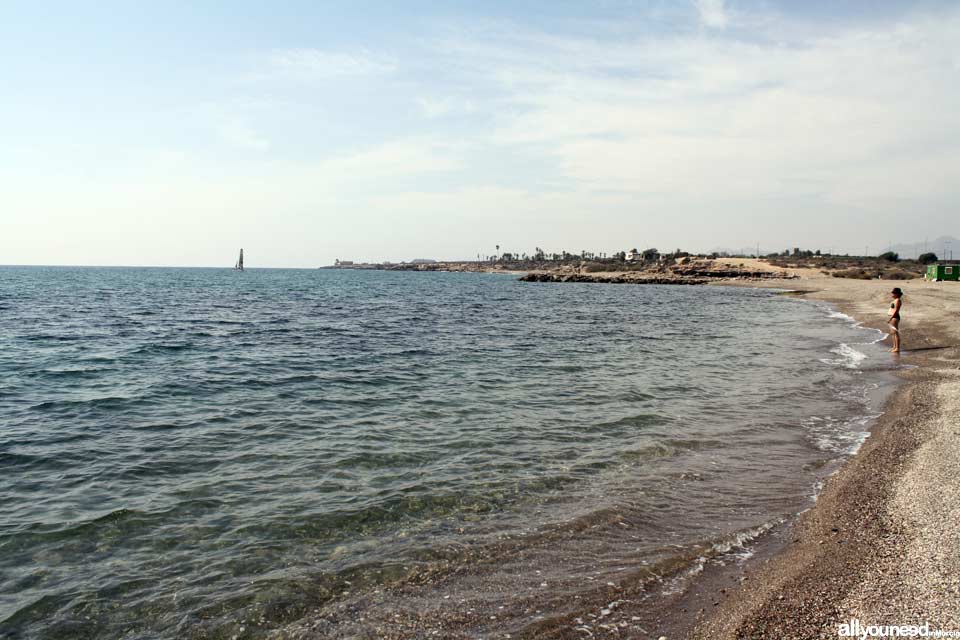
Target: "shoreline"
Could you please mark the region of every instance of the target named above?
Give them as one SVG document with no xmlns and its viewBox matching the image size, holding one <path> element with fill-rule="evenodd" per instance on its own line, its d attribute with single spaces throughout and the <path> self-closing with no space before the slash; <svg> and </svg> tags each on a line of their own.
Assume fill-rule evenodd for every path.
<svg viewBox="0 0 960 640">
<path fill-rule="evenodd" d="M 863 625 L 929 625 L 931 630 L 960 631 L 960 525 L 941 527 L 948 520 L 960 524 L 960 427 L 960 394 L 960 330 L 954 330 L 949 321 L 960 313 L 960 290 L 952 283 L 870 281 L 838 279 L 810 270 L 788 270 L 784 279 L 713 279 L 705 286 L 728 286 L 782 290 L 783 294 L 829 303 L 864 328 L 885 330 L 886 294 L 894 284 L 904 288 L 908 301 L 902 367 L 893 373 L 900 381 L 883 402 L 881 415 L 871 422 L 869 435 L 854 455 L 842 460 L 826 475 L 813 505 L 755 537 L 748 545 L 750 557 L 741 562 L 706 563 L 673 597 L 658 601 L 655 616 L 645 607 L 629 612 L 646 633 L 624 637 L 706 640 L 762 639 L 809 640 L 839 636 L 839 624 L 856 619 Z M 581 636 L 556 628 L 524 637 L 576 638 Z M 944 493 L 954 500 L 941 500 Z"/>
<path fill-rule="evenodd" d="M 878 535 L 875 527 L 860 535 L 837 539 L 842 531 L 852 531 L 869 498 L 875 506 L 884 504 L 876 499 L 884 485 L 870 482 L 876 467 L 900 462 L 908 447 L 919 444 L 907 433 L 893 431 L 893 425 L 900 425 L 906 415 L 925 402 L 907 394 L 917 382 L 919 368 L 907 370 L 889 370 L 889 387 L 880 405 L 882 413 L 870 422 L 869 434 L 853 453 L 826 462 L 818 474 L 818 486 L 810 505 L 776 523 L 754 529 L 742 543 L 692 562 L 676 573 L 665 575 L 663 581 L 638 586 L 641 591 L 651 590 L 634 605 L 624 605 L 618 613 L 621 620 L 631 620 L 630 629 L 642 630 L 612 637 L 701 640 L 755 638 L 811 639 L 837 636 L 837 628 L 824 611 L 832 613 L 836 594 L 824 593 L 825 576 L 835 575 L 841 585 L 853 575 L 850 566 L 858 566 L 862 576 L 868 572 L 872 561 L 866 551 L 876 551 Z M 828 303 L 864 329 L 878 329 L 875 323 L 852 316 L 850 306 L 817 288 L 781 290 L 780 292 Z M 581 637 L 573 624 L 557 625 L 514 637 L 571 639 Z M 715 286 L 774 289 L 783 289 L 772 281 L 762 286 L 741 281 L 710 283 Z M 611 615 L 608 625 L 598 624 L 594 631 L 611 630 L 618 623 Z M 810 568 L 813 554 L 829 568 Z M 829 543 L 848 544 L 840 555 Z M 791 633 L 791 628 L 811 628 L 810 633 Z M 676 591 L 663 590 L 664 584 L 678 584 Z"/>
<path fill-rule="evenodd" d="M 855 454 L 827 464 L 819 476 L 823 484 L 813 505 L 769 528 L 752 532 L 748 542 L 691 564 L 659 583 L 632 576 L 636 582 L 622 591 L 596 595 L 599 615 L 608 617 L 594 620 L 593 634 L 610 633 L 612 637 L 659 638 L 809 638 L 836 637 L 838 623 L 860 610 L 851 603 L 872 585 L 872 570 L 908 544 L 904 527 L 885 518 L 898 479 L 906 473 L 906 461 L 924 442 L 921 426 L 934 419 L 938 410 L 932 396 L 936 386 L 934 362 L 950 349 L 939 349 L 950 334 L 940 330 L 941 321 L 927 316 L 922 327 L 909 330 L 903 362 L 915 367 L 895 373 L 903 382 L 887 395 L 881 416 L 870 424 L 870 435 Z M 883 294 L 892 284 L 886 281 L 858 281 L 800 277 L 791 281 L 789 293 L 829 303 L 867 329 L 883 325 Z M 536 625 L 514 631 L 513 638 L 582 638 L 586 628 L 569 614 L 557 612 Z M 271 638 L 338 637 L 333 620 L 314 620 L 315 625 L 292 625 Z M 396 630 L 378 626 L 379 637 L 409 638 L 412 631 L 428 629 L 428 619 L 404 620 Z M 784 290 L 782 279 L 763 282 L 721 281 L 717 285 Z M 865 624 L 909 624 L 914 619 L 872 618 L 867 610 L 860 618 Z M 907 286 L 908 297 L 922 288 L 952 294 L 935 285 L 915 281 Z M 679 589 L 650 599 L 650 595 L 677 579 Z M 453 627 L 442 630 L 450 637 L 469 637 Z M 959 628 L 931 619 L 932 628 Z M 908 319 L 924 317 L 910 305 Z M 744 560 L 734 558 L 741 550 L 751 557 Z"/>
<path fill-rule="evenodd" d="M 811 300 L 827 302 L 865 328 L 882 329 L 885 325 L 886 294 L 894 284 L 906 290 L 903 367 L 891 373 L 901 381 L 885 398 L 881 415 L 871 422 L 868 436 L 855 454 L 827 464 L 820 476 L 822 483 L 814 504 L 772 526 L 752 533 L 744 543 L 697 561 L 693 556 L 682 570 L 665 574 L 663 582 L 637 574 L 619 590 L 600 591 L 579 604 L 582 611 L 596 610 L 587 627 L 571 613 L 556 611 L 537 624 L 512 630 L 511 637 L 529 639 L 603 637 L 710 640 L 776 638 L 809 640 L 838 636 L 838 625 L 856 618 L 865 626 L 931 623 L 929 628 L 960 631 L 960 524 L 960 509 L 960 428 L 942 428 L 960 422 L 960 399 L 944 402 L 945 392 L 960 398 L 960 334 L 949 323 L 960 311 L 960 290 L 952 283 L 869 281 L 834 278 L 813 270 L 790 270 L 783 276 L 761 280 L 716 279 L 708 285 L 772 289 Z M 424 618 L 393 620 L 395 625 L 376 627 L 374 634 L 383 638 L 412 638 L 437 623 L 442 637 L 467 638 L 455 620 L 474 623 L 472 610 L 444 624 L 427 614 Z M 332 620 L 315 619 L 280 630 L 273 638 L 340 637 Z M 933 484 L 926 481 L 931 463 L 939 469 Z M 943 491 L 956 498 L 945 505 L 937 502 Z M 348 606 L 335 617 L 359 615 Z M 663 592 L 666 584 L 678 584 L 676 591 Z"/>
<path fill-rule="evenodd" d="M 860 450 L 827 479 L 815 505 L 757 543 L 757 553 L 740 566 L 704 572 L 664 622 L 661 633 L 669 638 L 766 638 L 805 639 L 837 637 L 840 624 L 857 618 L 863 625 L 929 624 L 931 629 L 960 630 L 960 590 L 956 570 L 960 539 L 949 524 L 945 534 L 938 529 L 945 521 L 929 522 L 932 513 L 947 518 L 960 514 L 957 500 L 944 504 L 942 493 L 957 497 L 960 480 L 938 458 L 946 447 L 955 454 L 960 448 L 960 432 L 944 427 L 960 416 L 956 403 L 946 401 L 959 381 L 957 335 L 948 324 L 960 305 L 952 300 L 941 300 L 940 308 L 915 314 L 923 322 L 905 334 L 903 364 L 911 366 L 896 373 L 904 383 L 893 391 Z M 840 286 L 828 280 L 811 278 L 792 291 L 796 295 L 831 303 L 865 327 L 878 329 L 883 320 L 872 301 L 880 302 L 890 283 L 874 281 Z M 944 289 L 931 283 L 915 283 L 905 288 L 908 300 L 937 297 Z M 942 472 L 930 479 L 930 467 L 939 464 Z M 936 545 L 939 557 L 930 558 L 930 547 Z"/>
</svg>

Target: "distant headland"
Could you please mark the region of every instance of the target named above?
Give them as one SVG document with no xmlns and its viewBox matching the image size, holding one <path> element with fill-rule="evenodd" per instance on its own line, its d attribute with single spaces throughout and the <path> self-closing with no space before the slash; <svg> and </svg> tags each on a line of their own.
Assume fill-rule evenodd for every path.
<svg viewBox="0 0 960 640">
<path fill-rule="evenodd" d="M 539 282 L 596 282 L 642 284 L 704 284 L 725 280 L 770 280 L 795 278 L 795 269 L 816 269 L 823 274 L 839 278 L 905 280 L 922 277 L 928 264 L 940 262 L 934 253 L 921 254 L 916 260 L 903 260 L 897 253 L 887 252 L 878 256 L 831 255 L 816 251 L 797 248 L 761 256 L 729 253 L 692 254 L 678 249 L 667 254 L 651 248 L 641 251 L 634 249 L 609 254 L 585 252 L 577 254 L 566 252 L 548 254 L 539 249 L 532 254 L 503 253 L 476 260 L 443 261 L 432 259 L 418 259 L 407 262 L 357 262 L 337 259 L 334 264 L 320 269 L 339 269 L 397 271 L 503 273 L 521 275 L 521 280 Z"/>
</svg>

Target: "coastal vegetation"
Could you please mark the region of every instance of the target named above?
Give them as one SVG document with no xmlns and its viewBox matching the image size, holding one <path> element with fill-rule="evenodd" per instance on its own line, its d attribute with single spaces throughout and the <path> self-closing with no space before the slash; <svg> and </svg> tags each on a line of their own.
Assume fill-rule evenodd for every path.
<svg viewBox="0 0 960 640">
<path fill-rule="evenodd" d="M 902 259 L 896 252 L 890 251 L 875 256 L 836 255 L 819 250 L 796 247 L 758 257 L 756 253 L 713 252 L 708 254 L 693 254 L 679 248 L 664 253 L 654 247 L 607 252 L 584 250 L 573 252 L 565 250 L 549 252 L 538 246 L 531 252 L 500 251 L 500 245 L 495 245 L 496 253 L 485 256 L 479 253 L 475 261 L 443 261 L 422 259 L 403 263 L 363 263 L 339 262 L 333 268 L 415 271 L 523 272 L 532 280 L 587 281 L 598 279 L 614 282 L 677 282 L 698 284 L 703 279 L 713 280 L 721 278 L 760 279 L 789 277 L 781 270 L 800 269 L 815 269 L 826 275 L 839 278 L 858 279 L 908 280 L 922 277 L 926 264 L 938 261 L 934 253 L 926 253 L 915 259 Z M 764 264 L 777 269 L 758 268 L 757 259 L 761 268 Z"/>
<path fill-rule="evenodd" d="M 816 269 L 827 275 L 840 278 L 864 279 L 907 280 L 922 277 L 927 263 L 921 260 L 903 259 L 895 252 L 887 252 L 877 256 L 844 256 L 802 252 L 788 256 L 767 257 L 766 262 L 776 267 L 795 269 Z M 935 262 L 937 257 L 933 254 L 925 254 L 921 257 Z"/>
</svg>

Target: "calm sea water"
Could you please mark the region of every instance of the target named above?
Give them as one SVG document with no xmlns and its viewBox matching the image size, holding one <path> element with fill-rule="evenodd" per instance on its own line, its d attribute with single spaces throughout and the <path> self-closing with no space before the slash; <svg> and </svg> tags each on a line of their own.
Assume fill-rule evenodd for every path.
<svg viewBox="0 0 960 640">
<path fill-rule="evenodd" d="M 668 577 L 714 553 L 743 551 L 754 533 L 808 506 L 825 462 L 848 453 L 862 440 L 885 362 L 877 337 L 822 305 L 764 291 L 724 288 L 521 283 L 500 275 L 336 271 L 0 267 L 0 635 L 13 638 L 123 638 L 260 637 L 309 616 L 323 621 L 328 635 L 361 635 L 378 622 L 438 610 L 444 600 L 429 595 L 438 583 L 460 603 L 465 633 L 478 635 L 537 623 L 547 610 L 574 611 L 580 591 L 645 571 Z"/>
</svg>

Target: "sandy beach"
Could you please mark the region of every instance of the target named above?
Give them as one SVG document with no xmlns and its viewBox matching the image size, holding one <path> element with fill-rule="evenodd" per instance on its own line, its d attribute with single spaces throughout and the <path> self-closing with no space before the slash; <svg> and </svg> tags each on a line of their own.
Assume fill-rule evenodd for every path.
<svg viewBox="0 0 960 640">
<path fill-rule="evenodd" d="M 832 278 L 813 270 L 793 270 L 789 287 L 805 297 L 831 302 L 866 326 L 884 328 L 890 288 L 896 284 L 905 291 L 904 351 L 899 357 L 906 367 L 899 373 L 905 382 L 891 397 L 861 451 L 828 480 L 816 505 L 762 544 L 767 549 L 738 569 L 706 575 L 662 623 L 667 637 L 722 638 L 839 638 L 840 624 L 856 619 L 862 625 L 929 625 L 930 630 L 960 630 L 960 426 L 959 330 L 952 321 L 960 311 L 960 287 L 955 283 L 867 281 Z"/>
</svg>

